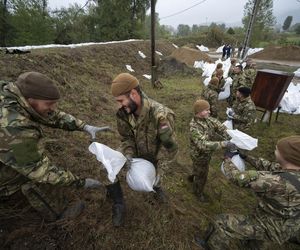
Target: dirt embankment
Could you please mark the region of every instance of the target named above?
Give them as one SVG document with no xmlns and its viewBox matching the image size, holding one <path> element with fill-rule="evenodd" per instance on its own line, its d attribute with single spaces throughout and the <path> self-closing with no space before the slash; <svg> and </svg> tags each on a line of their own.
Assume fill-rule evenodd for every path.
<svg viewBox="0 0 300 250">
<path fill-rule="evenodd" d="M 299 61 L 300 63 L 300 46 L 293 45 L 291 46 L 272 46 L 265 48 L 265 49 L 250 56 L 249 57 L 257 59 L 266 60 L 272 60 L 295 61 Z"/>
</svg>

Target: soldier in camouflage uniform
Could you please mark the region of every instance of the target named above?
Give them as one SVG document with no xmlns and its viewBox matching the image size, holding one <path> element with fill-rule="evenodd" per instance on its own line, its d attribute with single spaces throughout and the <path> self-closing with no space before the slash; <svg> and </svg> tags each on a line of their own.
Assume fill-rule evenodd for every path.
<svg viewBox="0 0 300 250">
<path fill-rule="evenodd" d="M 83 208 L 83 203 L 79 202 L 65 210 L 65 206 L 64 201 L 53 200 L 49 198 L 47 189 L 55 193 L 54 186 L 67 186 L 91 188 L 100 188 L 100 182 L 91 178 L 83 179 L 73 174 L 68 170 L 64 170 L 53 165 L 45 154 L 43 146 L 41 142 L 44 135 L 40 124 L 69 131 L 84 130 L 94 136 L 99 128 L 88 125 L 72 116 L 63 112 L 55 111 L 57 102 L 60 97 L 58 90 L 53 81 L 48 78 L 44 75 L 36 72 L 28 72 L 20 75 L 15 83 L 0 81 L 0 135 L 1 139 L 0 144 L 0 199 L 5 200 L 5 197 L 9 197 L 19 192 L 26 197 L 30 205 L 44 218 L 50 222 L 59 218 L 69 217 L 73 217 L 79 214 Z M 60 195 L 56 192 L 57 199 Z"/>
<path fill-rule="evenodd" d="M 243 72 L 243 68 L 241 64 L 237 64 L 234 69 L 234 75 L 235 73 L 232 84 L 230 88 L 230 96 L 228 99 L 229 106 L 232 106 L 233 104 L 236 99 L 236 92 L 239 87 L 241 87 L 246 86 L 245 81 L 245 80 Z"/>
<path fill-rule="evenodd" d="M 231 59 L 231 63 L 228 73 L 228 77 L 231 77 L 233 80 L 233 78 L 235 74 L 234 70 L 237 60 L 234 58 Z"/>
<path fill-rule="evenodd" d="M 245 86 L 251 89 L 254 83 L 256 77 L 257 71 L 255 67 L 257 65 L 251 60 L 253 59 L 247 59 L 246 61 L 246 65 L 243 72 L 245 80 Z"/>
<path fill-rule="evenodd" d="M 222 214 L 217 217 L 213 225 L 211 225 L 207 231 L 206 239 L 197 241 L 206 249 L 234 249 L 233 246 L 237 244 L 242 244 L 245 250 L 251 244 L 256 243 L 256 250 L 265 241 L 277 243 L 281 245 L 297 235 L 300 228 L 300 136 L 289 136 L 278 141 L 275 153 L 277 163 L 268 161 L 264 159 L 243 155 L 246 161 L 257 169 L 240 172 L 231 161 L 230 158 L 225 159 L 224 170 L 226 177 L 232 182 L 241 187 L 251 188 L 256 194 L 259 201 L 258 206 L 254 214 L 247 215 L 231 214 Z"/>
<path fill-rule="evenodd" d="M 216 72 L 216 77 L 219 79 L 218 88 L 217 92 L 219 93 L 223 91 L 224 91 L 225 82 L 226 82 L 223 76 L 224 72 L 222 69 L 217 69 Z"/>
<path fill-rule="evenodd" d="M 208 102 L 204 100 L 197 100 L 194 104 L 194 117 L 190 123 L 190 152 L 191 158 L 193 162 L 193 191 L 199 200 L 203 202 L 207 200 L 203 193 L 204 187 L 206 183 L 209 168 L 209 164 L 212 155 L 214 151 L 223 148 L 227 148 L 232 149 L 235 145 L 228 141 L 230 138 L 226 132 L 227 128 L 216 119 L 211 117 L 210 116 L 210 106 Z M 214 140 L 218 135 L 222 140 L 220 141 Z"/>
<path fill-rule="evenodd" d="M 248 130 L 255 121 L 256 117 L 256 107 L 252 100 L 251 99 L 250 95 L 251 91 L 249 88 L 245 87 L 240 87 L 237 91 L 236 95 L 237 99 L 234 103 L 232 109 L 233 110 L 228 113 L 229 118 L 232 119 L 233 123 L 233 128 L 244 132 Z"/>
<path fill-rule="evenodd" d="M 176 155 L 178 146 L 175 140 L 175 126 L 174 122 L 175 116 L 172 110 L 157 102 L 147 97 L 145 93 L 141 89 L 137 78 L 127 73 L 121 73 L 113 80 L 111 88 L 112 94 L 119 106 L 119 109 L 116 115 L 117 117 L 117 125 L 118 131 L 121 137 L 121 150 L 128 160 L 127 161 L 127 166 L 130 167 L 130 163 L 133 157 L 143 158 L 153 163 L 157 170 L 158 162 L 158 154 L 160 151 L 161 147 L 164 147 L 170 155 L 171 159 Z M 166 202 L 167 198 L 164 193 L 158 182 L 157 182 L 154 187 L 156 198 L 162 202 Z M 158 170 L 157 172 L 157 180 L 159 180 Z"/>
<path fill-rule="evenodd" d="M 218 63 L 216 66 L 215 70 L 213 71 L 215 72 L 213 72 L 211 77 L 216 77 L 217 71 L 218 69 L 222 69 L 223 68 L 223 64 L 222 63 Z"/>
<path fill-rule="evenodd" d="M 201 98 L 205 100 L 210 104 L 210 108 L 211 116 L 215 118 L 219 117 L 218 116 L 217 106 L 218 98 L 218 89 L 219 79 L 216 77 L 212 77 L 208 85 L 209 86 L 205 86 L 201 94 Z"/>
</svg>

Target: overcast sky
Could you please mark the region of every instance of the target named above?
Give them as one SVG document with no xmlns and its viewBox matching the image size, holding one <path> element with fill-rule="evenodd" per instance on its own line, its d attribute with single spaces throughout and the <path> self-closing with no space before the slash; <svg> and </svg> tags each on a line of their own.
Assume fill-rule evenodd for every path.
<svg viewBox="0 0 300 250">
<path fill-rule="evenodd" d="M 241 23 L 243 15 L 244 6 L 247 0 L 193 0 L 157 0 L 156 10 L 159 14 L 161 24 L 170 25 L 176 28 L 180 24 L 187 24 L 191 26 L 193 24 L 204 24 L 213 22 L 217 22 L 229 24 Z M 290 10 L 300 9 L 300 2 L 296 0 L 273 0 L 273 8 L 275 16 L 281 13 L 284 13 Z M 67 7 L 71 4 L 77 3 L 81 5 L 85 4 L 87 0 L 49 0 L 49 6 L 51 9 L 63 7 L 61 6 Z M 166 17 L 168 16 L 184 10 L 193 6 L 194 7 L 180 14 L 175 15 L 171 17 Z"/>
</svg>

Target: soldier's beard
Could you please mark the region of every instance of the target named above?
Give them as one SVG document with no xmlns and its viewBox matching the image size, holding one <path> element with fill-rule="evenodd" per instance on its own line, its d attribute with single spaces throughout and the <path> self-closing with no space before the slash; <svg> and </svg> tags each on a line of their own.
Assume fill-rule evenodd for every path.
<svg viewBox="0 0 300 250">
<path fill-rule="evenodd" d="M 136 112 L 137 108 L 138 108 L 136 103 L 129 97 L 129 105 L 128 103 L 127 107 L 122 107 L 123 110 L 128 114 L 134 114 Z"/>
</svg>

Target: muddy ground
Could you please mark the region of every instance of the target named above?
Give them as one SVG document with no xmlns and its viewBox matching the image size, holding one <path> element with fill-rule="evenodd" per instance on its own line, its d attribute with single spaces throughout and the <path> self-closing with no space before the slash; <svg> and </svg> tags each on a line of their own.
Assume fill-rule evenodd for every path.
<svg viewBox="0 0 300 250">
<path fill-rule="evenodd" d="M 222 152 L 217 153 L 212 160 L 206 191 L 210 198 L 210 203 L 202 204 L 193 196 L 191 186 L 186 177 L 191 173 L 191 162 L 189 155 L 187 134 L 189 122 L 192 116 L 192 104 L 199 95 L 202 85 L 200 81 L 201 72 L 182 65 L 181 61 L 170 60 L 170 56 L 175 49 L 171 43 L 163 41 L 158 43 L 157 50 L 164 55 L 156 57 L 167 73 L 158 75 L 164 87 L 162 90 L 153 89 L 149 80 L 141 75 L 150 73 L 150 43 L 139 42 L 93 46 L 71 49 L 51 49 L 35 50 L 25 55 L 0 55 L 0 74 L 2 80 L 14 81 L 20 73 L 34 70 L 46 74 L 57 82 L 63 97 L 60 103 L 60 109 L 72 114 L 94 125 L 108 125 L 116 130 L 115 117 L 116 105 L 110 93 L 110 82 L 116 74 L 127 71 L 124 65 L 129 64 L 135 70 L 133 74 L 139 78 L 142 87 L 148 95 L 172 108 L 177 116 L 176 129 L 180 150 L 177 163 L 163 162 L 161 166 L 164 171 L 163 185 L 170 198 L 170 204 L 162 206 L 155 201 L 151 194 L 134 192 L 127 187 L 123 172 L 121 176 L 121 183 L 124 190 L 127 210 L 125 226 L 116 230 L 111 224 L 111 204 L 106 198 L 105 189 L 94 191 L 76 190 L 69 188 L 63 188 L 64 194 L 72 201 L 80 199 L 86 203 L 85 213 L 73 221 L 63 220 L 48 224 L 38 216 L 21 197 L 14 197 L 0 204 L 0 249 L 106 249 L 198 249 L 193 240 L 195 234 L 203 230 L 216 214 L 225 212 L 246 214 L 253 211 L 256 201 L 251 192 L 237 187 L 227 182 L 219 169 L 222 157 Z M 88 152 L 89 136 L 82 132 L 68 132 L 45 128 L 45 134 L 49 140 L 46 144 L 47 153 L 54 164 L 70 170 L 81 177 L 92 177 L 100 180 L 106 177 L 106 173 L 100 169 L 100 163 Z M 256 124 L 251 131 L 259 140 L 259 148 L 252 153 L 274 160 L 273 152 L 276 141 L 281 137 L 294 134 L 300 134 L 300 123 L 299 116 L 280 114 L 278 123 L 272 122 L 271 127 L 261 123 Z M 105 133 L 98 135 L 97 140 L 113 148 L 118 148 L 119 140 L 117 133 Z M 264 249 L 298 249 L 292 244 L 278 245 L 269 243 Z M 273 68 L 272 64 L 258 64 L 259 68 Z M 138 53 L 140 49 L 147 57 L 143 60 Z M 296 67 L 284 66 L 287 71 L 292 72 Z M 225 110 L 226 103 L 221 103 L 219 108 Z"/>
</svg>

